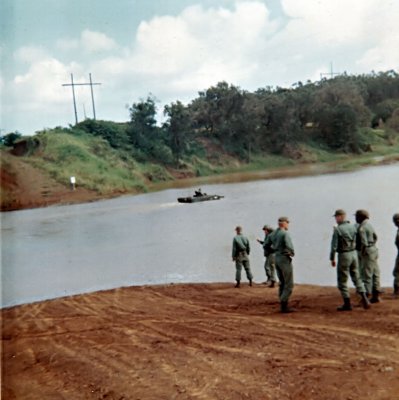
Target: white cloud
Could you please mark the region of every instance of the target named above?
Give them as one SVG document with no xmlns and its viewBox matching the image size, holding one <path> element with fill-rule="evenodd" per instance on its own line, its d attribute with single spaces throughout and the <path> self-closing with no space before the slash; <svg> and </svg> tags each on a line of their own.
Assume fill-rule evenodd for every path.
<svg viewBox="0 0 399 400">
<path fill-rule="evenodd" d="M 70 77 L 70 71 L 81 71 L 81 67 L 75 63 L 69 65 L 65 65 L 55 58 L 49 57 L 45 58 L 33 63 L 27 73 L 15 76 L 11 88 L 14 93 L 23 103 L 28 104 L 30 103 L 32 108 L 45 106 L 50 107 L 56 103 L 61 103 L 65 102 L 65 97 L 63 89 L 61 85 Z"/>
<path fill-rule="evenodd" d="M 152 91 L 164 100 L 193 97 L 199 91 L 219 81 L 224 80 L 245 86 L 256 77 L 259 65 L 258 61 L 264 57 L 259 50 L 263 45 L 280 26 L 280 21 L 271 20 L 267 7 L 260 1 L 243 1 L 237 3 L 233 9 L 219 8 L 211 8 L 205 9 L 201 6 L 193 6 L 186 8 L 180 15 L 155 17 L 148 21 L 144 21 L 139 25 L 132 48 L 119 56 L 107 57 L 96 64 L 96 70 L 112 79 L 124 80 L 124 86 L 131 85 L 136 90 L 142 90 L 141 95 L 145 96 L 147 92 Z"/>
<path fill-rule="evenodd" d="M 215 81 L 214 75 L 219 77 L 225 73 L 226 77 L 235 78 L 233 71 L 236 70 L 235 65 L 240 64 L 243 72 L 248 64 L 248 58 L 258 46 L 258 42 L 263 40 L 277 29 L 277 24 L 269 19 L 269 12 L 263 3 L 251 1 L 238 3 L 232 11 L 222 8 L 211 8 L 206 10 L 199 6 L 189 7 L 176 17 L 167 16 L 155 18 L 148 22 L 142 22 L 138 28 L 135 51 L 132 59 L 135 71 L 148 74 L 183 74 L 188 73 L 194 77 L 199 74 L 203 77 L 206 72 L 209 77 L 208 81 Z"/>
<path fill-rule="evenodd" d="M 399 70 L 399 51 L 397 50 L 399 45 L 399 32 L 392 32 L 392 34 L 388 35 L 382 39 L 380 43 L 376 46 L 369 49 L 355 64 L 364 70 L 369 71 L 373 70 L 378 71 L 390 70 L 391 69 Z"/>
<path fill-rule="evenodd" d="M 17 62 L 19 62 L 31 64 L 41 60 L 41 59 L 48 56 L 48 54 L 46 50 L 40 47 L 34 46 L 24 46 L 20 48 L 14 53 L 14 58 L 15 58 Z"/>
<path fill-rule="evenodd" d="M 81 43 L 84 49 L 90 52 L 94 52 L 109 51 L 117 48 L 116 42 L 103 33 L 89 30 L 84 30 L 81 35 Z"/>
<path fill-rule="evenodd" d="M 103 33 L 85 29 L 80 35 L 79 39 L 64 38 L 56 41 L 56 45 L 59 50 L 63 51 L 67 51 L 80 49 L 86 52 L 92 53 L 103 52 L 107 52 L 118 49 L 118 45 L 114 40 Z"/>
<path fill-rule="evenodd" d="M 76 81 L 87 81 L 88 72 L 92 72 L 95 79 L 103 80 L 101 91 L 96 89 L 96 95 L 100 102 L 99 109 L 104 111 L 103 118 L 128 118 L 124 104 L 134 102 L 152 92 L 164 103 L 180 99 L 187 102 L 199 92 L 222 79 L 250 90 L 269 85 L 290 85 L 299 80 L 318 79 L 321 72 L 328 72 L 330 60 L 341 72 L 358 73 L 399 68 L 399 28 L 397 22 L 399 2 L 383 2 L 376 0 L 280 0 L 287 18 L 273 18 L 263 0 L 242 0 L 235 2 L 225 2 L 229 7 L 204 7 L 200 5 L 187 7 L 180 14 L 156 16 L 139 24 L 130 47 L 125 49 L 104 33 L 86 29 L 76 38 L 57 39 L 57 59 L 45 48 L 25 46 L 14 53 L 16 62 L 24 65 L 25 70 L 14 77 L 13 82 L 4 82 L 4 92 L 12 93 L 14 108 L 52 110 L 53 116 L 62 110 L 71 121 L 71 103 L 70 88 L 61 88 L 61 82 L 66 84 L 72 71 Z M 78 103 L 90 104 L 88 88 L 77 88 Z"/>
<path fill-rule="evenodd" d="M 64 51 L 74 50 L 79 48 L 79 44 L 80 44 L 79 40 L 75 39 L 60 39 L 56 41 L 56 46 L 59 50 Z"/>
</svg>

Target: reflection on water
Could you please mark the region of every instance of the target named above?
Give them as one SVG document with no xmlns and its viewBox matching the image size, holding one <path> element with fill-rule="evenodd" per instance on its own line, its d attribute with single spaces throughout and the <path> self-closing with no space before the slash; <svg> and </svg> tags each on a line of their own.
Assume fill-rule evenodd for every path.
<svg viewBox="0 0 399 400">
<path fill-rule="evenodd" d="M 108 288 L 123 286 L 172 282 L 234 281 L 234 267 L 230 254 L 234 227 L 238 224 L 242 225 L 252 244 L 251 261 L 256 282 L 264 281 L 263 259 L 260 245 L 256 243 L 256 238 L 262 236 L 261 228 L 265 223 L 273 224 L 281 214 L 290 216 L 292 222 L 290 228 L 297 254 L 294 261 L 296 283 L 335 285 L 335 270 L 329 267 L 328 255 L 333 223 L 332 213 L 337 208 L 345 208 L 351 216 L 357 208 L 368 208 L 380 239 L 379 243 L 383 284 L 391 286 L 391 272 L 395 255 L 393 242 L 395 229 L 391 221 L 392 214 L 399 211 L 399 165 L 363 169 L 353 173 L 272 180 L 251 181 L 243 183 L 206 185 L 202 187 L 205 192 L 226 195 L 222 200 L 191 204 L 178 204 L 176 198 L 191 195 L 191 189 L 170 189 L 159 192 L 136 196 L 129 196 L 87 204 L 2 213 L 2 256 L 3 306 Z"/>
</svg>

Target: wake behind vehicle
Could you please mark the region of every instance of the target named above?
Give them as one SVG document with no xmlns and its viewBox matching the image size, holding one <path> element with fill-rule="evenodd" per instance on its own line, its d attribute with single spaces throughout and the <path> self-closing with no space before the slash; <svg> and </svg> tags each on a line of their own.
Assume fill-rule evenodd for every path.
<svg viewBox="0 0 399 400">
<path fill-rule="evenodd" d="M 179 203 L 194 203 L 198 202 L 214 200 L 218 200 L 224 198 L 224 196 L 218 195 L 210 195 L 201 192 L 201 189 L 198 190 L 194 192 L 196 193 L 192 196 L 184 197 L 180 197 L 177 199 Z"/>
</svg>

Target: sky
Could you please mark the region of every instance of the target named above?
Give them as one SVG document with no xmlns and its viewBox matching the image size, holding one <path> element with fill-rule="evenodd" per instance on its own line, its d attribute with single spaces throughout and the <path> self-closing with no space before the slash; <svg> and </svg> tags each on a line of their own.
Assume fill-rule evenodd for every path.
<svg viewBox="0 0 399 400">
<path fill-rule="evenodd" d="M 0 131 L 2 135 L 16 131 L 28 136 L 40 130 L 57 126 L 67 126 L 75 122 L 71 87 L 61 86 L 70 83 L 72 73 L 76 83 L 88 83 L 90 72 L 94 83 L 102 83 L 93 87 L 97 119 L 124 121 L 129 120 L 129 106 L 148 97 L 150 93 L 156 98 L 160 121 L 164 105 L 179 100 L 187 104 L 202 91 L 222 80 L 249 91 L 268 86 L 288 87 L 297 82 L 316 81 L 320 79 L 320 74 L 329 72 L 332 63 L 334 72 L 356 74 L 393 70 L 399 71 L 399 1 L 395 0 L 28 0 L 0 0 Z M 93 116 L 89 86 L 77 86 L 76 91 L 77 112 L 79 121 Z"/>
</svg>

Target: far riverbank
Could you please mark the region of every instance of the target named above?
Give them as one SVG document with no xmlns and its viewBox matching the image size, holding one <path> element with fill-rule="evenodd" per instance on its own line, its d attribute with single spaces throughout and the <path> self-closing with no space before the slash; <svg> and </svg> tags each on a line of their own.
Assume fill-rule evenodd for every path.
<svg viewBox="0 0 399 400">
<path fill-rule="evenodd" d="M 1 198 L 1 211 L 10 211 L 60 205 L 76 204 L 90 202 L 118 197 L 124 195 L 133 195 L 143 193 L 139 190 L 113 190 L 107 193 L 102 193 L 77 186 L 76 190 L 72 190 L 68 187 L 53 180 L 44 173 L 21 160 L 15 157 L 3 155 L 3 163 L 7 161 L 7 157 L 13 157 L 11 172 L 2 167 L 2 188 L 7 187 L 7 198 L 3 194 Z M 399 154 L 378 155 L 374 153 L 368 154 L 342 157 L 342 155 L 331 161 L 308 163 L 301 163 L 279 167 L 270 166 L 266 167 L 261 163 L 243 165 L 234 169 L 226 169 L 220 173 L 201 177 L 184 177 L 166 181 L 156 182 L 148 182 L 145 192 L 153 192 L 168 189 L 201 186 L 208 184 L 227 183 L 234 183 L 258 180 L 277 179 L 348 172 L 366 167 L 391 164 L 399 162 Z"/>
</svg>

